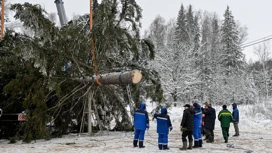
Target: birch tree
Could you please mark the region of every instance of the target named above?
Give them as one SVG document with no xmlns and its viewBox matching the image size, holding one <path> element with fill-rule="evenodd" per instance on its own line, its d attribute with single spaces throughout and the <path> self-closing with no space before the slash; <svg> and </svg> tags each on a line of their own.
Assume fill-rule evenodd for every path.
<svg viewBox="0 0 272 153">
<path fill-rule="evenodd" d="M 271 81 L 271 80 L 268 73 L 269 73 L 269 70 L 267 65 L 269 60 L 270 59 L 271 59 L 270 55 L 271 50 L 269 42 L 265 42 L 261 44 L 254 48 L 255 52 L 256 56 L 257 55 L 262 66 L 261 72 L 262 80 L 263 84 L 262 82 L 264 88 L 260 88 L 261 91 L 260 92 L 261 94 L 263 93 L 265 98 L 265 101 L 267 101 L 269 97 L 269 84 Z M 264 96 L 262 95 L 260 95 L 260 96 Z"/>
</svg>

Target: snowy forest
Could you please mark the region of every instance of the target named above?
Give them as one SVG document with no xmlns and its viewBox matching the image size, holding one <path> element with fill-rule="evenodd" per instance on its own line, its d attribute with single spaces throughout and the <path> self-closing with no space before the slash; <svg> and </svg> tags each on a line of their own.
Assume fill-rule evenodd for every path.
<svg viewBox="0 0 272 153">
<path fill-rule="evenodd" d="M 272 91 L 272 60 L 270 56 L 271 50 L 268 42 L 256 45 L 255 50 L 258 61 L 246 61 L 243 53 L 244 45 L 247 39 L 247 28 L 236 20 L 231 8 L 227 6 L 224 14 L 195 10 L 191 5 L 187 6 L 181 5 L 176 19 L 165 19 L 158 15 L 153 21 L 149 28 L 141 36 L 141 26 L 142 10 L 135 0 L 103 0 L 99 2 L 94 0 L 93 7 L 93 27 L 90 32 L 89 14 L 74 17 L 67 25 L 60 27 L 56 21 L 56 15 L 47 12 L 40 5 L 27 3 L 17 4 L 6 4 L 9 12 L 13 12 L 16 21 L 11 21 L 9 16 L 5 15 L 5 32 L 0 44 L 0 108 L 6 113 L 16 113 L 25 112 L 27 120 L 18 126 L 8 135 L 16 140 L 21 139 L 25 142 L 30 142 L 37 139 L 48 139 L 73 132 L 88 132 L 88 115 L 92 117 L 92 133 L 104 130 L 129 131 L 133 130 L 131 115 L 141 102 L 149 100 L 155 104 L 170 107 L 178 107 L 195 99 L 199 100 L 204 103 L 208 101 L 215 105 L 230 104 L 234 102 L 238 104 L 254 104 L 265 103 L 271 99 Z M 136 69 L 141 71 L 143 78 L 139 84 L 98 85 L 93 82 L 82 82 L 75 79 L 87 76 L 96 76 L 95 64 L 97 64 L 99 74 L 115 72 L 122 72 Z M 94 61 L 90 37 L 94 38 L 96 60 Z M 90 115 L 87 111 L 89 107 L 93 108 Z"/>
</svg>

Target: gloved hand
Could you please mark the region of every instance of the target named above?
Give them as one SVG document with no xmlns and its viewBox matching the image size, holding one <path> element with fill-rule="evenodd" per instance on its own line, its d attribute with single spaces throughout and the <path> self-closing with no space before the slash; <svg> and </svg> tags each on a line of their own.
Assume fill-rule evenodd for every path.
<svg viewBox="0 0 272 153">
<path fill-rule="evenodd" d="M 146 124 L 146 128 L 149 129 L 149 124 Z"/>
<path fill-rule="evenodd" d="M 181 128 L 181 132 L 183 132 L 187 131 L 187 128 Z"/>
<path fill-rule="evenodd" d="M 170 129 L 171 132 L 173 128 L 173 127 L 168 128 Z"/>
</svg>

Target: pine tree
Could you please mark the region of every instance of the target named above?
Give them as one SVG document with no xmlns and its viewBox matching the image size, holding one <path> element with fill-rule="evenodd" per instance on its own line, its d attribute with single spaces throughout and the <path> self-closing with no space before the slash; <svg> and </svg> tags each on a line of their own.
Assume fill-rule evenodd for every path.
<svg viewBox="0 0 272 153">
<path fill-rule="evenodd" d="M 77 19 L 69 22 L 66 26 L 59 28 L 46 17 L 46 11 L 41 8 L 40 5 L 33 5 L 29 3 L 11 5 L 11 9 L 15 12 L 15 18 L 21 21 L 24 27 L 29 29 L 33 32 L 32 36 L 22 34 L 11 31 L 5 35 L 4 40 L 0 42 L 0 50 L 7 50 L 11 55 L 5 62 L 1 60 L 1 72 L 6 75 L 18 66 L 21 70 L 10 79 L 5 80 L 5 94 L 16 97 L 21 97 L 22 102 L 21 109 L 27 109 L 28 118 L 25 127 L 25 132 L 24 141 L 28 142 L 34 139 L 44 138 L 46 135 L 45 126 L 48 120 L 46 119 L 53 119 L 57 135 L 63 134 L 74 130 L 79 131 L 81 125 L 85 125 L 86 120 L 84 116 L 85 112 L 86 100 L 89 95 L 94 95 L 92 99 L 92 107 L 95 108 L 95 118 L 99 121 L 95 128 L 100 130 L 112 128 L 110 124 L 112 120 L 116 121 L 115 130 L 132 130 L 132 124 L 129 114 L 126 110 L 127 105 L 135 104 L 137 106 L 146 97 L 150 97 L 157 102 L 163 100 L 160 82 L 157 72 L 147 68 L 146 66 L 149 60 L 154 59 L 154 47 L 150 40 L 146 39 L 141 39 L 139 33 L 141 13 L 141 9 L 137 4 L 135 0 L 123 0 L 115 1 L 103 0 L 100 4 L 95 3 L 93 31 L 89 32 L 89 15 L 81 16 Z M 97 62 L 100 72 L 105 73 L 116 71 L 120 72 L 126 70 L 138 69 L 142 71 L 144 81 L 142 85 L 114 86 L 97 86 L 92 83 L 84 83 L 73 80 L 76 78 L 95 75 L 92 58 L 90 36 L 94 37 Z M 147 89 L 146 82 L 151 82 L 151 86 L 148 86 L 154 90 Z M 131 94 L 126 90 L 128 86 L 131 88 Z M 68 70 L 62 68 L 69 63 Z M 13 59 L 18 59 L 15 64 L 8 64 L 14 62 Z M 127 101 L 128 96 L 134 101 Z M 73 123 L 75 119 L 78 124 Z M 6 102 L 13 99 L 9 98 Z"/>
<path fill-rule="evenodd" d="M 176 23 L 176 28 L 175 32 L 176 42 L 178 43 L 182 43 L 186 42 L 186 39 L 188 39 L 188 34 L 186 28 L 185 30 L 186 24 L 186 11 L 183 5 L 182 3 L 179 11 Z"/>
<path fill-rule="evenodd" d="M 212 25 L 211 23 L 212 28 L 211 35 L 212 35 L 211 42 L 211 58 L 214 63 L 212 63 L 213 68 L 214 72 L 216 68 L 215 66 L 219 64 L 218 62 L 220 58 L 220 49 L 221 45 L 220 41 L 221 37 L 220 28 L 218 21 L 219 23 L 219 20 L 215 14 L 212 19 Z"/>
<path fill-rule="evenodd" d="M 224 18 L 222 28 L 222 37 L 221 41 L 222 45 L 222 50 L 221 54 L 220 59 L 221 64 L 224 68 L 225 69 L 223 73 L 227 74 L 225 75 L 231 75 L 229 74 L 234 73 L 243 68 L 244 61 L 244 56 L 239 45 L 239 36 L 234 18 L 231 11 L 230 10 L 228 6 L 224 14 Z"/>
<path fill-rule="evenodd" d="M 188 9 L 186 13 L 186 17 L 185 28 L 188 34 L 188 38 L 187 39 L 189 42 L 190 45 L 191 43 L 194 39 L 195 38 L 194 36 L 196 32 L 197 27 L 196 26 L 195 17 L 193 12 L 192 5 L 189 5 Z"/>
<path fill-rule="evenodd" d="M 200 45 L 200 38 L 201 34 L 200 36 L 199 20 L 199 16 L 197 15 L 195 15 L 193 25 L 193 29 L 194 27 L 193 32 L 193 39 L 194 45 L 193 43 L 194 47 L 193 52 L 197 53 L 199 51 Z"/>
<path fill-rule="evenodd" d="M 210 86 L 211 88 L 211 82 L 212 78 L 211 73 L 211 61 L 212 63 L 211 54 L 211 22 L 210 15 L 209 17 L 206 13 L 203 18 L 203 21 L 201 31 L 202 38 L 201 41 L 201 45 L 199 53 L 197 59 L 198 57 L 197 63 L 197 67 L 199 71 L 198 77 L 201 81 L 202 82 L 200 86 L 199 85 L 200 93 L 199 100 L 203 101 L 207 101 L 210 95 L 209 95 L 211 92 Z"/>
<path fill-rule="evenodd" d="M 249 76 L 245 70 L 245 65 L 244 56 L 241 49 L 240 45 L 241 45 L 240 31 L 238 31 L 237 25 L 231 12 L 228 6 L 224 14 L 224 18 L 221 30 L 221 50 L 219 54 L 219 65 L 217 75 L 217 81 L 219 86 L 217 95 L 221 94 L 221 98 L 217 98 L 221 101 L 227 100 L 231 102 L 234 101 L 243 101 L 247 98 L 252 96 L 252 90 L 248 90 L 247 87 L 249 86 L 250 82 L 247 81 Z"/>
<path fill-rule="evenodd" d="M 173 54 L 173 61 L 174 65 L 172 68 L 172 73 L 171 71 L 173 83 L 172 84 L 173 90 L 170 91 L 171 97 L 172 97 L 174 102 L 178 101 L 178 100 L 180 96 L 178 89 L 180 85 L 179 82 L 180 75 L 183 70 L 182 67 L 186 65 L 184 65 L 185 61 L 182 59 L 186 59 L 188 52 L 187 54 L 186 49 L 188 45 L 188 39 L 189 35 L 187 30 L 186 27 L 186 11 L 183 5 L 182 3 L 179 11 L 177 19 L 176 21 L 175 32 L 174 42 L 176 42 L 170 47 L 171 46 L 167 47 L 172 49 L 171 50 Z"/>
</svg>

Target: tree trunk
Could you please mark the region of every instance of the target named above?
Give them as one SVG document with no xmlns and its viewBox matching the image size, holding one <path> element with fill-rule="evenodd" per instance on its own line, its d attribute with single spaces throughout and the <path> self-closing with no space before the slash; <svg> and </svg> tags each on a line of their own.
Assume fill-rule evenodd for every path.
<svg viewBox="0 0 272 153">
<path fill-rule="evenodd" d="M 140 71 L 138 70 L 132 70 L 134 71 L 119 72 L 104 74 L 97 76 L 93 77 L 89 77 L 76 79 L 76 80 L 86 82 L 90 82 L 97 83 L 96 79 L 98 79 L 98 83 L 103 84 L 101 85 L 118 84 L 132 84 L 130 83 L 136 84 L 140 82 L 142 78 L 142 75 Z"/>
</svg>

